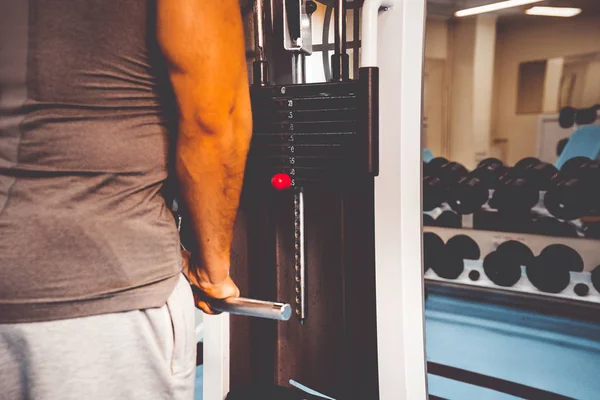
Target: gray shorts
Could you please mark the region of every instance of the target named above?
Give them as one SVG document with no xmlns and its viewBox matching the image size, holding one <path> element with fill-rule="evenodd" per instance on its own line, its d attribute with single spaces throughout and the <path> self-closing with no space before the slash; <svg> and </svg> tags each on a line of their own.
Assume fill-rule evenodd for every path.
<svg viewBox="0 0 600 400">
<path fill-rule="evenodd" d="M 166 305 L 159 308 L 47 322 L 15 324 L 0 324 L 0 400 L 6 400 L 175 400 L 192 400 L 194 396 L 196 353 L 194 305 L 191 290 L 186 279 L 182 276 Z"/>
</svg>

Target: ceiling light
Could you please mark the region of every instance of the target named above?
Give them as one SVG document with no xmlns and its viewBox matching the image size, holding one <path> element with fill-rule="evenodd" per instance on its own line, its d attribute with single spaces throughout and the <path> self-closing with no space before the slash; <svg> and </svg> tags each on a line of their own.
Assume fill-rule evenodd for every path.
<svg viewBox="0 0 600 400">
<path fill-rule="evenodd" d="M 579 8 L 559 7 L 545 7 L 537 6 L 529 9 L 525 11 L 526 14 L 531 15 L 541 16 L 564 17 L 572 17 L 578 15 L 583 11 Z"/>
<path fill-rule="evenodd" d="M 544 0 L 506 0 L 508 1 L 503 1 L 481 6 L 471 8 L 458 11 L 454 14 L 457 17 L 462 17 L 484 13 L 496 11 L 508 8 L 516 7 L 539 2 Z"/>
</svg>

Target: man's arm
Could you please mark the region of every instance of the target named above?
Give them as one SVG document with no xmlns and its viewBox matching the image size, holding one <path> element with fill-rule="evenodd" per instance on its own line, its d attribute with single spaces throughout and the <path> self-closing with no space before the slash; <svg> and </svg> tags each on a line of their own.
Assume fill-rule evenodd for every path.
<svg viewBox="0 0 600 400">
<path fill-rule="evenodd" d="M 241 14 L 238 0 L 158 0 L 157 34 L 159 43 L 168 63 L 170 75 L 179 110 L 179 130 L 176 152 L 176 170 L 180 181 L 183 200 L 189 212 L 198 250 L 191 260 L 190 270 L 198 280 L 198 284 L 203 291 L 213 297 L 225 297 L 232 294 L 216 290 L 229 280 L 230 254 L 234 223 L 237 212 L 252 128 L 249 88 L 246 72 L 245 49 Z"/>
</svg>

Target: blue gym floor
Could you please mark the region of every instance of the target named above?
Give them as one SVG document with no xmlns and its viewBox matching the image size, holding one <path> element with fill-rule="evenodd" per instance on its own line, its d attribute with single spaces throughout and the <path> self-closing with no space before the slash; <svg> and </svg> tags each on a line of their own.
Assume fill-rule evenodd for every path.
<svg viewBox="0 0 600 400">
<path fill-rule="evenodd" d="M 202 397 L 203 379 L 203 366 L 198 366 L 196 370 L 196 387 L 195 396 L 194 400 L 202 400 L 203 396 Z"/>
</svg>

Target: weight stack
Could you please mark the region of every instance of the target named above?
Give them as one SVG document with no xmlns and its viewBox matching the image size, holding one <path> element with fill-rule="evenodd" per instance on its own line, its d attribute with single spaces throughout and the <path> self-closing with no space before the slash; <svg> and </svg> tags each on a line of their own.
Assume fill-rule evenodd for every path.
<svg viewBox="0 0 600 400">
<path fill-rule="evenodd" d="M 363 69 L 359 80 L 315 85 L 293 85 L 252 88 L 255 127 L 233 247 L 232 276 L 245 296 L 261 299 L 272 299 L 296 305 L 294 187 L 283 191 L 274 190 L 270 183 L 271 177 L 279 173 L 290 174 L 295 185 L 302 185 L 304 198 L 307 317 L 302 325 L 295 316 L 285 323 L 231 316 L 231 387 L 256 383 L 289 386 L 290 378 L 336 399 L 375 400 L 379 398 L 378 389 L 375 284 L 374 197 L 374 176 L 377 170 L 377 158 L 373 151 L 377 146 L 377 117 L 376 89 L 378 85 L 376 69 Z M 315 154 L 308 150 L 291 163 L 289 153 L 290 123 L 294 124 L 294 154 L 298 155 L 302 144 L 323 144 L 322 153 Z M 305 105 L 319 96 L 329 105 L 323 108 L 332 112 L 329 124 L 312 120 L 316 110 Z M 340 96 L 346 99 L 341 106 L 334 100 Z M 288 111 L 294 112 L 294 121 L 287 120 Z"/>
</svg>

